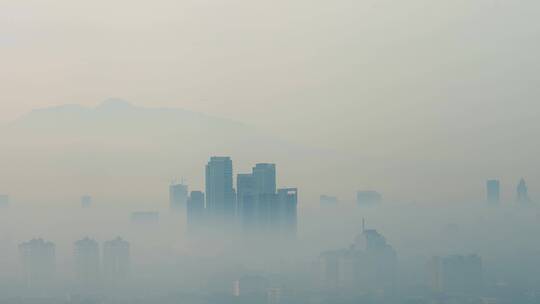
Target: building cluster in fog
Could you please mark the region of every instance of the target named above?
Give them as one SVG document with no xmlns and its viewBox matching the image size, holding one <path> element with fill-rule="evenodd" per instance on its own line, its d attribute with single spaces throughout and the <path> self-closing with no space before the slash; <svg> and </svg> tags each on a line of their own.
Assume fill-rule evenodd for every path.
<svg viewBox="0 0 540 304">
<path fill-rule="evenodd" d="M 528 208 L 503 208 L 501 192 L 501 182 L 495 179 L 486 181 L 486 198 L 490 205 L 500 205 L 500 208 L 489 208 L 484 204 L 473 226 L 466 227 L 450 222 L 440 223 L 442 235 L 437 235 L 435 243 L 440 247 L 419 248 L 416 256 L 403 259 L 401 246 L 414 247 L 421 243 L 422 236 L 417 235 L 402 243 L 382 225 L 377 230 L 365 228 L 363 216 L 376 214 L 384 206 L 380 192 L 369 190 L 357 191 L 355 204 L 343 204 L 337 196 L 325 194 L 319 196 L 319 214 L 303 214 L 300 222 L 297 214 L 298 192 L 296 188 L 278 188 L 276 165 L 271 163 L 257 163 L 250 172 L 234 174 L 232 160 L 228 157 L 211 157 L 205 168 L 205 191 L 190 191 L 184 181 L 169 186 L 169 213 L 161 214 L 157 211 L 132 211 L 127 218 L 124 211 L 116 217 L 106 212 L 100 215 L 111 216 L 115 226 L 123 215 L 126 222 L 128 237 L 139 254 L 134 257 L 131 244 L 120 237 L 101 243 L 87 236 L 71 244 L 73 252 L 66 252 L 61 243 L 35 239 L 19 244 L 20 280 L 5 288 L 0 274 L 0 290 L 20 296 L 0 297 L 0 302 L 21 304 L 40 303 L 98 304 L 143 302 L 152 303 L 260 303 L 264 304 L 363 303 L 417 303 L 421 304 L 478 303 L 510 304 L 512 299 L 520 298 L 520 303 L 539 303 L 540 287 L 525 284 L 519 275 L 527 272 L 504 269 L 485 256 L 486 252 L 464 251 L 468 248 L 480 248 L 490 238 L 474 239 L 473 244 L 463 245 L 464 235 L 479 233 L 489 212 L 532 210 Z M 84 194 L 80 200 L 79 217 L 99 222 L 92 197 Z M 342 220 L 351 217 L 362 229 L 354 228 L 344 242 L 332 241 L 344 237 L 337 232 L 330 232 Z M 515 200 L 521 205 L 533 206 L 525 181 L 521 178 L 515 190 Z M 305 246 L 306 238 L 299 225 L 308 220 L 325 234 L 312 237 L 310 246 Z M 415 221 L 422 222 L 417 209 L 407 206 L 395 212 L 412 211 Z M 0 206 L 9 206 L 9 196 L 0 194 Z M 405 230 L 411 224 L 408 219 L 398 227 Z M 351 245 L 346 247 L 355 232 L 359 231 Z M 70 256 L 70 264 L 58 256 Z M 177 245 L 184 235 L 187 243 Z M 72 272 L 67 281 L 59 279 Z"/>
<path fill-rule="evenodd" d="M 501 190 L 500 181 L 496 179 L 491 179 L 486 181 L 486 198 L 488 203 L 492 205 L 498 205 L 501 201 Z M 516 191 L 515 200 L 518 203 L 522 205 L 526 205 L 533 202 L 529 196 L 527 184 L 523 178 L 521 178 L 518 183 L 516 187 Z"/>
<path fill-rule="evenodd" d="M 482 259 L 477 255 L 451 255 L 442 257 L 436 256 L 432 257 L 428 264 L 428 268 L 430 283 L 433 291 L 460 295 L 469 295 L 477 293 L 482 290 L 483 282 Z"/>
<path fill-rule="evenodd" d="M 251 173 L 242 173 L 237 175 L 235 189 L 233 179 L 233 164 L 230 157 L 211 157 L 205 168 L 205 192 L 193 191 L 188 195 L 188 185 L 174 183 L 169 187 L 170 209 L 176 212 L 185 212 L 187 216 L 188 230 L 193 231 L 206 227 L 217 225 L 222 228 L 236 226 L 241 228 L 246 234 L 255 233 L 264 233 L 288 236 L 295 236 L 297 227 L 297 215 L 298 193 L 297 188 L 277 188 L 276 177 L 276 165 L 267 163 L 256 164 Z"/>
<path fill-rule="evenodd" d="M 319 262 L 319 266 L 320 272 L 319 277 L 321 290 L 346 294 L 365 293 L 381 291 L 388 295 L 393 295 L 396 290 L 397 268 L 397 255 L 394 249 L 388 244 L 386 240 L 380 233 L 373 229 L 364 229 L 355 239 L 354 242 L 349 248 L 325 252 L 320 255 Z"/>
<path fill-rule="evenodd" d="M 87 237 L 74 243 L 73 254 L 74 262 L 73 269 L 75 274 L 77 290 L 83 293 L 94 293 L 105 287 L 109 287 L 123 282 L 127 279 L 130 269 L 130 244 L 121 238 L 117 238 L 103 243 L 102 255 L 98 242 Z M 19 252 L 25 286 L 30 294 L 39 294 L 53 287 L 56 280 L 57 272 L 56 245 L 52 242 L 41 239 L 33 239 L 19 245 Z"/>
<path fill-rule="evenodd" d="M 55 247 L 54 243 L 40 239 L 33 239 L 19 245 L 20 258 L 22 263 L 24 280 L 28 287 L 34 289 L 44 289 L 49 288 L 55 273 L 56 268 Z"/>
<path fill-rule="evenodd" d="M 357 201 L 358 205 L 363 206 L 375 205 L 381 203 L 382 201 L 382 196 L 379 192 L 370 190 L 366 191 L 358 191 L 357 194 Z"/>
</svg>

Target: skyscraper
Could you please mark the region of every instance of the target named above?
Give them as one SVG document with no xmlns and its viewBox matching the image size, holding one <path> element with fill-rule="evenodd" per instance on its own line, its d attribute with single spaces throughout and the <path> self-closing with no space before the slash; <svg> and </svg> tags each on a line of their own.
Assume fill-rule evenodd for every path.
<svg viewBox="0 0 540 304">
<path fill-rule="evenodd" d="M 296 231 L 297 221 L 297 188 L 292 188 L 280 189 L 276 191 L 276 165 L 268 163 L 260 163 L 253 166 L 251 174 L 237 174 L 237 185 L 238 213 L 245 232 L 262 232 L 271 234 L 294 235 Z"/>
<path fill-rule="evenodd" d="M 252 174 L 237 174 L 237 190 L 238 212 L 242 226 L 245 231 L 251 231 L 256 228 L 257 218 L 257 209 L 258 193 L 255 186 L 255 180 Z"/>
<path fill-rule="evenodd" d="M 83 195 L 80 200 L 81 206 L 83 208 L 90 208 L 92 204 L 92 197 L 89 195 Z"/>
<path fill-rule="evenodd" d="M 297 216 L 298 194 L 298 188 L 284 188 L 282 189 L 278 189 L 277 196 L 277 205 L 278 223 L 280 230 L 288 236 L 295 236 L 297 231 Z"/>
<path fill-rule="evenodd" d="M 500 184 L 499 180 L 488 180 L 486 184 L 487 194 L 487 202 L 491 204 L 499 204 L 500 200 Z"/>
<path fill-rule="evenodd" d="M 347 249 L 324 252 L 320 257 L 320 277 L 321 289 L 328 291 L 349 294 L 371 292 L 375 291 L 390 295 L 394 293 L 396 285 L 397 259 L 397 254 L 382 235 L 375 230 L 369 229 L 363 229 L 362 233 L 356 236 L 353 244 Z"/>
<path fill-rule="evenodd" d="M 86 238 L 76 241 L 74 245 L 74 258 L 76 275 L 81 288 L 84 290 L 92 290 L 96 288 L 100 279 L 100 255 L 98 242 L 87 237 Z"/>
<path fill-rule="evenodd" d="M 530 202 L 530 199 L 528 195 L 528 189 L 525 180 L 522 178 L 519 182 L 517 188 L 517 202 L 520 203 L 525 204 Z"/>
<path fill-rule="evenodd" d="M 19 245 L 19 252 L 23 268 L 25 282 L 27 286 L 33 289 L 35 288 L 39 289 L 48 287 L 53 280 L 56 268 L 55 249 L 55 244 L 51 242 L 45 241 L 42 239 L 33 239 Z"/>
<path fill-rule="evenodd" d="M 233 187 L 233 173 L 232 160 L 228 157 L 212 157 L 206 166 L 205 184 L 206 188 L 206 207 L 210 216 L 217 218 L 224 218 L 231 219 L 234 217 L 236 210 L 236 206 L 235 193 Z"/>
<path fill-rule="evenodd" d="M 276 168 L 275 164 L 265 163 L 259 163 L 252 169 L 252 173 L 254 181 L 254 185 L 256 190 L 258 194 L 276 194 Z"/>
<path fill-rule="evenodd" d="M 187 218 L 188 230 L 193 231 L 197 229 L 203 222 L 205 214 L 205 200 L 204 193 L 200 191 L 192 191 L 188 199 L 187 206 Z"/>
<path fill-rule="evenodd" d="M 119 237 L 115 239 L 105 242 L 103 250 L 103 267 L 105 279 L 111 282 L 120 282 L 128 277 L 130 269 L 130 244 L 126 241 Z"/>
<path fill-rule="evenodd" d="M 174 183 L 169 186 L 169 196 L 170 210 L 173 211 L 181 211 L 179 212 L 185 211 L 187 201 L 188 197 L 188 186 L 182 183 L 178 184 Z"/>
<path fill-rule="evenodd" d="M 461 255 L 453 255 L 449 256 L 441 257 L 436 256 L 432 257 L 428 264 L 430 283 L 434 291 L 449 293 L 470 294 L 478 293 L 482 287 L 482 263 L 481 258 L 477 255 L 469 255 L 465 256 Z"/>
<path fill-rule="evenodd" d="M 259 232 L 270 233 L 277 233 L 280 229 L 281 222 L 282 218 L 280 217 L 285 213 L 280 213 L 280 205 L 278 204 L 277 195 L 276 193 L 259 193 L 256 198 L 257 202 L 256 206 L 257 214 L 256 220 L 257 222 L 257 229 Z"/>
<path fill-rule="evenodd" d="M 357 202 L 359 206 L 373 205 L 378 204 L 382 202 L 382 195 L 379 193 L 375 191 L 358 191 L 357 194 Z"/>
</svg>

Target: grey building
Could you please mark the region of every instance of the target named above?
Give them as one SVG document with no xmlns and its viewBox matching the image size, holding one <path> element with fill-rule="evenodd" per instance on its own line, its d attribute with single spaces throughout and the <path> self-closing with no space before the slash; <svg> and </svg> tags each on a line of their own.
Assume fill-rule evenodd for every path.
<svg viewBox="0 0 540 304">
<path fill-rule="evenodd" d="M 280 229 L 283 232 L 288 236 L 295 236 L 297 231 L 297 216 L 298 194 L 298 188 L 284 188 L 282 189 L 278 189 L 277 196 L 277 212 L 279 217 L 278 221 Z"/>
<path fill-rule="evenodd" d="M 432 257 L 428 264 L 429 277 L 431 286 L 434 291 L 457 295 L 472 294 L 479 293 L 482 289 L 483 282 L 482 265 L 481 258 L 477 255 L 452 255 L 443 257 L 436 256 Z"/>
<path fill-rule="evenodd" d="M 200 225 L 204 223 L 205 213 L 205 196 L 203 192 L 199 191 L 192 191 L 188 199 L 187 206 L 187 218 L 188 230 L 193 231 L 199 229 Z"/>
<path fill-rule="evenodd" d="M 382 201 L 382 195 L 376 191 L 358 191 L 357 194 L 357 202 L 359 206 L 375 205 L 381 203 Z"/>
<path fill-rule="evenodd" d="M 130 272 L 131 263 L 130 258 L 130 244 L 126 241 L 119 237 L 118 238 L 108 241 L 104 243 L 103 254 L 103 271 L 104 277 L 107 281 L 112 282 L 121 282 L 127 279 Z"/>
<path fill-rule="evenodd" d="M 170 210 L 176 212 L 181 211 L 179 212 L 185 211 L 188 198 L 188 186 L 182 183 L 178 184 L 174 183 L 169 186 L 169 200 Z"/>
<path fill-rule="evenodd" d="M 19 252 L 22 265 L 24 279 L 27 287 L 39 289 L 44 289 L 50 286 L 55 276 L 56 267 L 55 244 L 41 239 L 33 239 L 19 245 Z"/>
<path fill-rule="evenodd" d="M 298 192 L 296 188 L 276 189 L 276 165 L 268 163 L 259 163 L 252 168 L 252 172 L 248 174 L 237 174 L 237 184 L 238 214 L 244 231 L 250 233 L 262 233 L 288 235 L 295 235 L 297 223 L 297 214 L 296 210 L 297 206 Z"/>
<path fill-rule="evenodd" d="M 375 292 L 382 293 L 387 296 L 391 296 L 395 293 L 397 272 L 397 255 L 393 248 L 389 245 L 384 237 L 375 230 L 365 230 L 355 238 L 354 242 L 349 248 L 345 249 L 324 252 L 320 255 L 319 262 L 319 269 L 320 273 L 319 277 L 320 287 L 322 291 L 347 295 Z"/>
<path fill-rule="evenodd" d="M 256 228 L 257 218 L 257 214 L 258 210 L 257 206 L 258 200 L 258 193 L 255 184 L 255 180 L 252 174 L 237 174 L 237 191 L 238 213 L 239 218 L 242 226 L 245 231 L 251 231 Z"/>
<path fill-rule="evenodd" d="M 275 164 L 265 163 L 257 163 L 252 170 L 252 174 L 254 181 L 256 191 L 260 194 L 276 194 L 276 168 Z"/>
<path fill-rule="evenodd" d="M 487 202 L 490 204 L 499 204 L 500 202 L 500 184 L 499 180 L 488 180 L 486 183 L 487 198 Z"/>
<path fill-rule="evenodd" d="M 530 203 L 530 199 L 528 193 L 528 188 L 524 179 L 522 178 L 519 182 L 517 188 L 517 202 L 523 204 Z"/>
<path fill-rule="evenodd" d="M 98 242 L 87 237 L 86 238 L 79 240 L 74 243 L 74 257 L 75 271 L 79 287 L 85 290 L 93 290 L 98 287 L 100 280 L 100 254 Z"/>
<path fill-rule="evenodd" d="M 82 208 L 90 208 L 92 205 L 93 200 L 91 196 L 89 195 L 82 195 L 80 199 L 80 203 Z"/>
<path fill-rule="evenodd" d="M 236 210 L 236 201 L 235 192 L 233 188 L 233 173 L 232 160 L 228 157 L 212 157 L 206 166 L 205 182 L 206 192 L 206 206 L 209 216 L 216 218 L 231 219 L 235 216 Z"/>
</svg>

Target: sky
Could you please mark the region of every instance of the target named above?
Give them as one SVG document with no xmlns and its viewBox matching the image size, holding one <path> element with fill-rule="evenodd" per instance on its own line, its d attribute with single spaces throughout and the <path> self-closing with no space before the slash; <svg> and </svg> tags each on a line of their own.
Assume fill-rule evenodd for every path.
<svg viewBox="0 0 540 304">
<path fill-rule="evenodd" d="M 539 146 L 533 139 L 539 135 L 540 102 L 539 22 L 540 2 L 533 0 L 486 0 L 464 1 L 393 0 L 199 1 L 68 1 L 0 0 L 0 122 L 10 122 L 32 109 L 71 103 L 93 106 L 110 97 L 123 98 L 139 106 L 158 107 L 177 107 L 242 122 L 286 140 L 321 149 L 333 149 L 345 154 L 347 162 L 354 162 L 355 157 L 373 159 L 377 165 L 369 168 L 370 175 L 377 171 L 377 181 L 389 175 L 395 184 L 412 172 L 420 185 L 433 181 L 480 189 L 485 178 L 498 177 L 515 184 L 521 175 L 540 185 L 537 171 Z"/>
</svg>

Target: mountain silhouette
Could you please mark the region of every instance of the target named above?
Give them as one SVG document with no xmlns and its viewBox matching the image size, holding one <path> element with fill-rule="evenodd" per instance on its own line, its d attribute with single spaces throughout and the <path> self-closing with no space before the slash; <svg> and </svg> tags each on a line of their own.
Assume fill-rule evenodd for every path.
<svg viewBox="0 0 540 304">
<path fill-rule="evenodd" d="M 34 110 L 8 125 L 0 126 L 0 133 L 5 144 L 0 164 L 3 169 L 0 175 L 0 184 L 23 193 L 25 185 L 32 184 L 43 193 L 69 193 L 73 196 L 77 194 L 100 192 L 104 195 L 132 197 L 137 193 L 159 195 L 163 201 L 167 192 L 166 187 L 173 178 L 185 177 L 192 188 L 201 189 L 204 185 L 204 165 L 211 155 L 230 155 L 235 163 L 235 173 L 246 171 L 257 162 L 277 162 L 278 170 L 296 162 L 306 149 L 275 138 L 244 124 L 199 113 L 173 108 L 138 107 L 120 99 L 110 99 L 95 107 L 87 107 L 79 105 L 66 105 Z"/>
</svg>

